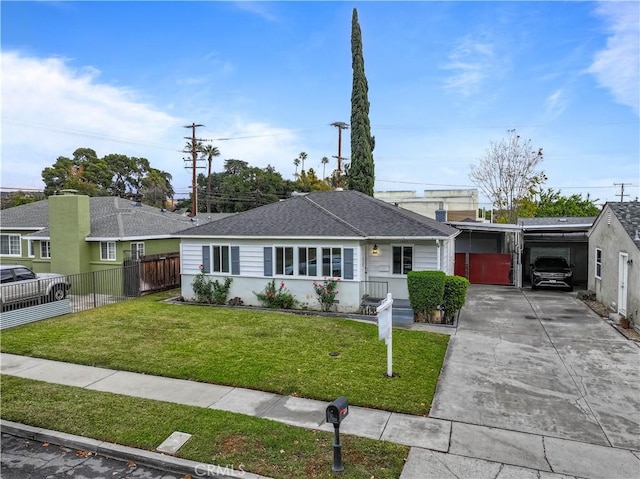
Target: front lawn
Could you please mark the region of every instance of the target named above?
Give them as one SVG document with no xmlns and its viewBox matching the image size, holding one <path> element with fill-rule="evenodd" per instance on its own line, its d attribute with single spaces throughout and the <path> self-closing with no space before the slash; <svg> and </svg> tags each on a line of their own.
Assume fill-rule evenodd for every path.
<svg viewBox="0 0 640 479">
<path fill-rule="evenodd" d="M 386 378 L 386 345 L 378 339 L 377 325 L 339 319 L 255 310 L 164 303 L 159 300 L 169 297 L 169 293 L 160 293 L 138 299 L 47 320 L 3 331 L 0 348 L 3 352 L 40 357 L 95 366 L 247 388 L 328 401 L 342 394 L 349 399 L 350 404 L 420 415 L 428 414 L 449 336 L 422 332 L 393 329 L 393 370 L 397 377 Z"/>
<path fill-rule="evenodd" d="M 336 476 L 331 471 L 333 434 L 290 426 L 273 421 L 227 412 L 150 400 L 7 376 L 1 376 L 2 415 L 4 419 L 153 451 L 175 430 L 193 435 L 176 456 L 207 464 L 212 463 L 275 478 L 332 478 Z M 410 448 L 392 443 L 346 435 L 340 437 L 343 444 L 344 478 L 398 478 Z M 191 476 L 198 477 L 197 470 Z"/>
</svg>

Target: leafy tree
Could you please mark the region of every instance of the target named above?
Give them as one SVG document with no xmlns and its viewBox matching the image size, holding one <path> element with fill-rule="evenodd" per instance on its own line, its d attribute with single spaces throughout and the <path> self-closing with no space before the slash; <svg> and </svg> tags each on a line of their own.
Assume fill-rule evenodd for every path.
<svg viewBox="0 0 640 479">
<path fill-rule="evenodd" d="M 247 162 L 235 159 L 225 160 L 223 172 L 212 173 L 211 178 L 213 183 L 212 192 L 212 212 L 240 212 L 266 204 L 278 201 L 289 196 L 295 189 L 295 183 L 287 180 L 270 165 L 265 168 L 251 167 Z M 206 177 L 202 174 L 198 176 L 198 194 L 204 194 Z"/>
<path fill-rule="evenodd" d="M 298 180 L 294 183 L 296 187 L 297 191 L 303 192 L 320 191 L 326 191 L 332 188 L 324 181 L 318 178 L 313 168 L 310 168 L 308 172 L 302 170 Z"/>
<path fill-rule="evenodd" d="M 4 209 L 22 205 L 32 203 L 44 199 L 44 194 L 41 192 L 29 192 L 18 191 L 2 195 L 0 205 L 0 209 Z"/>
<path fill-rule="evenodd" d="M 375 171 L 373 153 L 375 142 L 375 138 L 371 136 L 369 114 L 368 83 L 365 75 L 361 33 L 358 18 L 357 9 L 354 8 L 352 18 L 352 27 L 351 42 L 353 78 L 351 102 L 351 166 L 347 180 L 349 189 L 360 191 L 372 197 L 374 192 Z"/>
<path fill-rule="evenodd" d="M 534 198 L 526 198 L 520 203 L 519 214 L 520 217 L 586 217 L 597 216 L 601 209 L 595 204 L 599 199 L 591 200 L 589 193 L 584 199 L 580 193 L 569 196 L 565 196 L 561 195 L 561 191 L 550 188 L 539 192 Z"/>
<path fill-rule="evenodd" d="M 531 140 L 522 140 L 515 130 L 509 130 L 507 138 L 497 142 L 493 142 L 480 160 L 480 164 L 472 166 L 470 176 L 471 181 L 478 186 L 491 201 L 497 210 L 495 221 L 505 223 L 516 223 L 519 204 L 526 198 L 530 198 L 538 192 L 540 187 L 547 179 L 543 171 L 536 170 L 537 166 L 543 161 L 542 147 L 535 150 L 531 148 Z"/>
<path fill-rule="evenodd" d="M 169 173 L 153 168 L 149 168 L 147 175 L 142 179 L 141 184 L 140 192 L 142 195 L 142 201 L 146 204 L 160 208 L 165 207 L 166 199 L 174 197 L 174 191 L 171 183 L 172 177 Z"/>
<path fill-rule="evenodd" d="M 131 157 L 121 154 L 109 154 L 100 159 L 94 150 L 87 148 L 79 148 L 73 152 L 73 158 L 59 157 L 53 165 L 42 170 L 42 178 L 45 185 L 45 195 L 48 196 L 63 189 L 76 189 L 79 193 L 91 196 L 116 196 L 125 197 L 140 193 L 149 195 L 151 204 L 163 205 L 165 200 L 173 195 L 173 189 L 170 182 L 172 178 L 170 174 L 163 171 L 152 168 L 148 159 L 144 158 Z M 164 193 L 164 199 L 159 198 Z M 143 202 L 148 202 L 143 197 Z"/>
</svg>

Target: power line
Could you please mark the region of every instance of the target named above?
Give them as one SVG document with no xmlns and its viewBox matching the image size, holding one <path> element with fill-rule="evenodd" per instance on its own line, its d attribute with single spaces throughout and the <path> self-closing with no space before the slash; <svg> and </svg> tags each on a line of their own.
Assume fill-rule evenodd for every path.
<svg viewBox="0 0 640 479">
<path fill-rule="evenodd" d="M 628 186 L 633 186 L 632 184 L 626 183 L 626 185 L 623 181 L 623 183 L 614 183 L 614 186 L 620 186 L 620 200 L 621 204 L 624 200 L 624 197 L 630 195 L 624 193 L 625 189 L 625 185 Z"/>
<path fill-rule="evenodd" d="M 191 125 L 182 126 L 185 128 L 190 128 L 192 131 L 192 137 L 183 137 L 186 139 L 191 141 L 190 148 L 192 156 L 192 170 L 193 168 L 192 177 L 192 188 L 193 192 L 192 197 L 192 207 L 191 216 L 195 216 L 198 212 L 197 207 L 197 165 L 199 149 L 198 148 L 198 142 L 201 141 L 196 138 L 196 128 L 205 126 L 204 125 L 192 123 Z"/>
</svg>

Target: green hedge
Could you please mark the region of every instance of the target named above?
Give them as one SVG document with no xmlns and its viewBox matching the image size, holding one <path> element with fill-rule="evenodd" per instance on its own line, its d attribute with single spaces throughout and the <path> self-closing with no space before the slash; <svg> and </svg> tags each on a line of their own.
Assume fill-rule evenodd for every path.
<svg viewBox="0 0 640 479">
<path fill-rule="evenodd" d="M 453 322 L 454 317 L 458 311 L 462 308 L 465 303 L 467 290 L 470 283 L 466 278 L 458 276 L 447 276 L 445 280 L 443 300 L 441 306 L 443 310 L 445 322 Z"/>
<path fill-rule="evenodd" d="M 413 311 L 417 318 L 423 318 L 429 321 L 433 313 L 443 301 L 446 275 L 443 271 L 411 271 L 407 275 L 409 298 Z"/>
</svg>

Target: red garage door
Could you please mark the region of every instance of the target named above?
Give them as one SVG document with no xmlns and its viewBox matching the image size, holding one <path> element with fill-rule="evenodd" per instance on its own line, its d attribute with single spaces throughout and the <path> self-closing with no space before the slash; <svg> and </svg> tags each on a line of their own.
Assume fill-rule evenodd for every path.
<svg viewBox="0 0 640 479">
<path fill-rule="evenodd" d="M 513 283 L 511 276 L 512 258 L 512 254 L 486 253 L 455 253 L 455 267 L 454 272 L 456 275 L 466 277 L 473 284 L 512 285 Z"/>
</svg>

